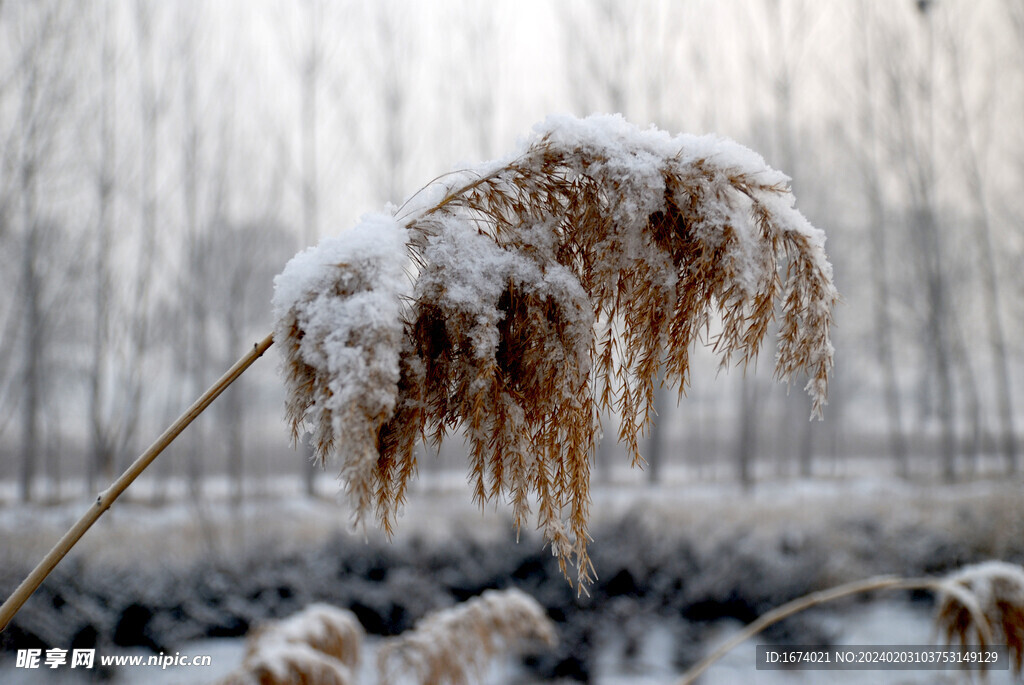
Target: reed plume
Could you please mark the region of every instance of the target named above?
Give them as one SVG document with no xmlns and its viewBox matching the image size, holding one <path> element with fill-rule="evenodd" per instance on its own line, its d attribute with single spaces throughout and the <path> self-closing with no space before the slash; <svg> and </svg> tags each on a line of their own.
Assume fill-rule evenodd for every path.
<svg viewBox="0 0 1024 685">
<path fill-rule="evenodd" d="M 364 634 L 361 624 L 351 612 L 324 604 L 313 604 L 285 619 L 269 622 L 258 627 L 247 636 L 245 653 L 241 667 L 221 681 L 220 685 L 354 685 Z"/>
<path fill-rule="evenodd" d="M 454 607 L 429 614 L 417 623 L 414 629 L 386 641 L 377 656 L 381 683 L 400 683 L 404 675 L 412 675 L 418 685 L 465 685 L 482 682 L 486 667 L 493 657 L 531 643 L 554 645 L 556 641 L 554 626 L 536 600 L 519 590 L 510 589 L 502 591 L 491 590 Z"/>
<path fill-rule="evenodd" d="M 1024 567 L 999 561 L 990 561 L 967 567 L 945 578 L 939 585 L 939 601 L 935 621 L 949 643 L 975 644 L 983 647 L 994 644 L 1006 644 L 1012 668 L 1019 674 L 1024 670 Z"/>
<path fill-rule="evenodd" d="M 787 383 L 806 372 L 812 415 L 821 417 L 833 355 L 829 334 L 836 294 L 822 235 L 794 207 L 786 176 L 769 168 L 760 156 L 734 142 L 715 137 L 671 136 L 655 129 L 639 130 L 615 115 L 585 118 L 552 117 L 513 156 L 446 176 L 429 185 L 392 213 L 366 216 L 357 227 L 297 256 L 275 281 L 275 338 L 283 345 L 288 418 L 296 437 L 309 426 L 320 460 L 337 451 L 357 522 L 373 512 L 389 534 L 417 465 L 414 448 L 421 437 L 436 442 L 460 428 L 468 444 L 470 481 L 479 504 L 507 498 L 518 531 L 536 507 L 536 521 L 566 575 L 571 564 L 581 591 L 594 576 L 588 553 L 589 483 L 600 412 L 613 409 L 621 418 L 619 436 L 636 466 L 643 463 L 637 440 L 650 422 L 658 377 L 685 392 L 692 348 L 700 340 L 717 351 L 722 366 L 753 361 L 772 321 L 779 317 L 775 375 Z"/>
</svg>

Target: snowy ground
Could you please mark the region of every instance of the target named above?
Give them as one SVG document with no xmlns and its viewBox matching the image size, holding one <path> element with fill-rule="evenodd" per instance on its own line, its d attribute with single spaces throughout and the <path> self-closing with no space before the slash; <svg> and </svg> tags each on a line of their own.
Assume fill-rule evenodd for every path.
<svg viewBox="0 0 1024 685">
<path fill-rule="evenodd" d="M 761 480 L 750 493 L 729 480 L 697 482 L 668 473 L 660 485 L 646 485 L 640 471 L 623 471 L 612 485 L 593 484 L 592 526 L 635 513 L 669 527 L 717 527 L 727 524 L 768 531 L 789 527 L 797 530 L 855 517 L 874 518 L 879 526 L 927 525 L 958 530 L 979 525 L 990 529 L 1004 524 L 1016 529 L 1024 528 L 1024 505 L 1020 481 L 982 480 L 949 486 L 931 481 L 909 483 L 882 477 Z M 150 483 L 144 479 L 135 484 L 77 545 L 75 553 L 90 559 L 114 562 L 145 558 L 175 563 L 212 551 L 230 552 L 268 543 L 299 546 L 316 542 L 343 529 L 373 539 L 382 535 L 371 526 L 365 531 L 350 531 L 349 516 L 333 478 L 321 475 L 317 488 L 320 498 L 304 498 L 298 478 L 285 476 L 247 483 L 245 502 L 236 509 L 228 500 L 229 486 L 225 480 L 211 479 L 205 485 L 203 503 L 189 502 L 184 482 L 165 484 L 166 504 L 153 506 Z M 473 504 L 462 471 L 423 475 L 414 482 L 409 502 L 399 523 L 395 543 L 418 538 L 443 539 L 454 531 L 469 530 L 478 536 L 501 535 L 509 522 L 504 506 L 481 511 Z M 92 496 L 80 495 L 58 505 L 22 505 L 15 502 L 15 483 L 0 480 L 0 568 L 35 562 L 91 504 Z M 65 485 L 64 492 L 83 492 L 81 485 Z"/>
<path fill-rule="evenodd" d="M 832 551 L 822 559 L 821 574 L 837 583 L 882 572 L 901 572 L 899 560 L 936 558 L 937 569 L 958 559 L 957 544 L 993 558 L 1015 558 L 1024 535 L 1024 505 L 1020 483 L 980 481 L 954 487 L 866 478 L 762 482 L 749 494 L 729 483 L 694 484 L 675 480 L 653 488 L 630 482 L 594 487 L 594 531 L 627 519 L 668 537 L 685 530 L 698 551 L 716 549 L 735 538 L 741 551 L 721 563 L 728 564 L 747 555 L 779 555 L 779 544 L 799 550 L 810 539 Z M 211 554 L 225 558 L 271 546 L 277 555 L 319 544 L 347 528 L 347 512 L 330 496 L 311 500 L 293 495 L 299 483 L 280 480 L 250 484 L 250 491 L 262 493 L 234 509 L 224 496 L 226 485 L 210 484 L 210 500 L 199 506 L 182 501 L 158 508 L 147 503 L 144 487 L 122 502 L 87 535 L 76 555 L 84 563 L 132 569 L 140 566 L 184 567 Z M 472 504 L 460 476 L 434 477 L 418 484 L 392 545 L 398 548 L 419 544 L 443 547 L 465 536 L 500 544 L 508 538 L 508 520 L 503 510 L 480 513 Z M 629 660 L 625 658 L 625 636 L 601 635 L 592 681 L 601 685 L 670 685 L 680 673 L 674 659 L 679 636 L 671 625 L 653 620 L 637 623 L 644 630 Z M 899 598 L 884 598 L 870 603 L 843 606 L 824 618 L 834 639 L 844 644 L 918 644 L 934 642 L 928 608 Z M 0 505 L 0 574 L 32 564 L 89 504 L 85 498 L 56 507 Z M 704 676 L 702 683 L 900 683 L 970 682 L 960 674 L 896 671 L 786 673 L 754 670 L 754 642 L 738 648 Z M 213 655 L 213 667 L 194 671 L 120 668 L 114 683 L 210 683 L 241 661 L 241 639 L 216 639 L 182 644 L 181 653 Z M 0 682 L 18 684 L 81 682 L 67 670 L 45 673 L 13 668 L 13 660 L 0 654 Z M 494 685 L 532 685 L 529 675 L 511 662 L 492 673 Z M 739 624 L 727 618 L 712 623 L 700 649 L 710 649 Z M 1010 682 L 1005 674 L 996 673 L 988 683 Z M 372 528 L 365 533 L 370 542 L 382 540 Z M 136 648 L 118 648 L 118 653 L 146 653 Z M 325 479 L 320 491 L 331 492 L 334 485 Z M 537 540 L 527 537 L 519 545 L 535 545 Z M 593 548 L 601 550 L 602 539 L 598 533 Z M 368 674 L 359 682 L 374 683 Z M 370 652 L 378 638 L 370 637 Z M 361 540 L 361 532 L 347 534 Z"/>
<path fill-rule="evenodd" d="M 702 676 L 701 685 L 799 685 L 826 682 L 841 685 L 867 683 L 882 685 L 937 685 L 982 682 L 967 672 L 905 671 L 813 671 L 803 672 L 759 671 L 754 668 L 756 643 L 755 639 L 738 647 Z M 840 644 L 920 644 L 928 639 L 931 630 L 930 613 L 920 607 L 900 602 L 879 601 L 836 615 L 834 619 L 841 631 Z M 182 654 L 211 655 L 212 667 L 199 669 L 171 668 L 164 670 L 153 668 L 124 668 L 117 673 L 111 685 L 212 685 L 241 662 L 243 647 L 241 639 L 210 639 L 182 645 Z M 682 674 L 671 664 L 669 631 L 656 628 L 647 637 L 640 660 L 628 666 L 615 657 L 616 650 L 610 649 L 607 658 L 601 659 L 594 685 L 673 685 Z M 77 685 L 88 681 L 67 670 L 49 672 L 18 669 L 7 663 L 0 666 L 0 682 L 10 685 Z M 492 670 L 488 684 L 539 685 L 513 663 L 498 663 Z M 374 683 L 374 649 L 379 640 L 369 638 L 359 683 Z M 987 685 L 1001 685 L 1015 682 L 1008 672 L 993 672 L 988 675 Z M 714 641 L 726 639 L 738 626 L 730 622 L 723 622 Z M 147 651 L 125 649 L 117 653 L 149 655 Z"/>
</svg>

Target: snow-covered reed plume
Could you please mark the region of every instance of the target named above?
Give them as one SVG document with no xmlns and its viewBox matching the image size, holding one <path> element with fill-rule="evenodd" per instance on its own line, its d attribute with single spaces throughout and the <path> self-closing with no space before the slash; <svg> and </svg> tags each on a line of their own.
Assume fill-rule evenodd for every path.
<svg viewBox="0 0 1024 685">
<path fill-rule="evenodd" d="M 414 682 L 420 685 L 464 685 L 481 682 L 491 659 L 532 643 L 554 645 L 556 641 L 554 626 L 536 600 L 515 588 L 501 591 L 491 590 L 454 607 L 429 614 L 418 622 L 414 629 L 384 642 L 378 655 L 378 665 L 382 683 Z M 402 679 L 412 675 L 413 681 Z"/>
<path fill-rule="evenodd" d="M 513 156 L 445 176 L 423 189 L 392 215 L 371 215 L 355 228 L 298 255 L 275 281 L 275 339 L 284 347 L 289 419 L 297 436 L 310 423 L 320 459 L 336 451 L 358 521 L 372 510 L 389 533 L 416 467 L 414 446 L 423 435 L 439 442 L 451 429 L 462 428 L 468 443 L 471 478 L 478 502 L 509 499 L 517 528 L 528 521 L 535 498 L 537 521 L 564 571 L 572 563 L 581 590 L 593 576 L 588 554 L 589 482 L 600 411 L 610 408 L 621 417 L 620 439 L 639 465 L 638 436 L 650 422 L 657 378 L 685 389 L 693 344 L 710 343 L 724 364 L 753 361 L 773 319 L 779 317 L 776 375 L 785 382 L 806 371 L 813 415 L 821 415 L 833 353 L 829 332 L 836 295 L 822 235 L 795 208 L 786 176 L 769 168 L 759 155 L 729 140 L 638 129 L 617 116 L 550 117 Z"/>
<path fill-rule="evenodd" d="M 221 681 L 220 685 L 354 685 L 364 633 L 362 626 L 351 612 L 324 604 L 311 604 L 301 611 L 283 620 L 273 621 L 259 627 L 247 636 L 245 655 L 241 667 Z"/>
<path fill-rule="evenodd" d="M 950 643 L 957 642 L 962 645 L 973 644 L 979 645 L 1006 644 L 1011 664 L 1017 673 L 1024 671 L 1024 567 L 999 561 L 990 561 L 967 567 L 945 578 L 938 586 L 940 600 L 936 614 L 936 623 Z"/>
</svg>

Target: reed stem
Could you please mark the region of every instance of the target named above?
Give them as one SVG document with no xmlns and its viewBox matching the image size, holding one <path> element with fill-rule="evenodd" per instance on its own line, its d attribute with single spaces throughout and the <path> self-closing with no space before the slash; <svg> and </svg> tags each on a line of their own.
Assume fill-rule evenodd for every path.
<svg viewBox="0 0 1024 685">
<path fill-rule="evenodd" d="M 936 580 L 929 578 L 905 578 L 886 575 L 851 582 L 800 597 L 769 611 L 742 629 L 688 670 L 675 685 L 691 685 L 710 667 L 734 648 L 783 619 L 812 607 L 846 597 L 876 590 L 901 590 L 938 589 Z"/>
<path fill-rule="evenodd" d="M 98 495 L 94 503 L 63 536 L 0 607 L 0 631 L 4 630 L 14 616 L 56 566 L 78 542 L 86 532 L 113 503 L 176 437 L 273 344 L 273 334 L 267 336 L 242 357 L 215 383 L 200 397 L 144 452 L 138 457 L 118 479 Z"/>
</svg>

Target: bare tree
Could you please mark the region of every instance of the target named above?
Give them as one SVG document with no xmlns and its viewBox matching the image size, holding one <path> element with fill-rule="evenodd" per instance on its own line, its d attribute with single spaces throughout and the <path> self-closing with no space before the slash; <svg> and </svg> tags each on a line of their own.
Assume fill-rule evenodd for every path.
<svg viewBox="0 0 1024 685">
<path fill-rule="evenodd" d="M 114 428 L 107 412 L 106 384 L 109 377 L 108 363 L 111 339 L 112 268 L 111 263 L 113 209 L 115 184 L 116 128 L 115 118 L 117 69 L 113 4 L 105 3 L 100 7 L 101 15 L 99 125 L 99 161 L 94 177 L 97 206 L 96 234 L 93 260 L 94 298 L 94 324 L 88 399 L 92 455 L 87 469 L 90 491 L 95 490 L 95 479 L 101 475 L 109 477 L 114 470 L 115 454 L 118 446 Z"/>
<path fill-rule="evenodd" d="M 955 479 L 957 453 L 954 369 L 954 343 L 951 329 L 952 309 L 948 280 L 949 260 L 942 230 L 936 211 L 937 174 L 935 122 L 937 112 L 934 71 L 935 52 L 930 3 L 920 3 L 919 8 L 920 31 L 917 37 L 924 43 L 919 54 L 909 54 L 914 47 L 890 25 L 884 44 L 890 54 L 883 77 L 890 125 L 883 133 L 901 173 L 904 193 L 909 209 L 907 228 L 918 279 L 923 295 L 923 333 L 921 341 L 929 370 L 922 381 L 934 385 L 934 392 L 923 392 L 926 412 L 932 414 L 938 426 L 940 469 L 947 482 Z"/>
<path fill-rule="evenodd" d="M 1016 38 L 1016 42 L 1021 49 L 1019 57 L 1024 61 L 1024 3 L 1020 0 L 1006 0 L 1007 12 L 1013 27 Z"/>
<path fill-rule="evenodd" d="M 24 394 L 23 405 L 20 486 L 20 499 L 25 502 L 32 500 L 32 487 L 38 450 L 39 411 L 41 402 L 42 374 L 41 360 L 44 341 L 40 300 L 41 285 L 38 271 L 39 233 L 36 213 L 37 183 L 35 170 L 31 161 L 26 161 L 22 166 L 21 180 L 23 241 L 21 294 L 24 314 L 23 376 L 22 385 Z M 30 85 L 25 96 L 35 97 L 35 85 Z M 35 132 L 26 137 L 27 145 L 34 145 Z"/>
<path fill-rule="evenodd" d="M 376 5 L 375 12 L 377 47 L 380 57 L 376 79 L 378 83 L 381 111 L 381 152 L 382 162 L 378 167 L 379 180 L 378 187 L 382 189 L 385 201 L 398 203 L 407 191 L 405 179 L 410 156 L 409 139 L 406 130 L 412 81 L 410 71 L 411 61 L 410 36 L 413 32 L 407 31 L 412 7 L 393 0 L 384 0 Z"/>
<path fill-rule="evenodd" d="M 991 142 L 992 137 L 977 129 L 981 127 L 990 128 L 991 122 L 978 122 L 977 117 L 968 108 L 962 62 L 962 48 L 950 26 L 947 31 L 947 53 L 950 59 L 955 117 L 958 129 L 962 132 L 962 155 L 965 177 L 974 215 L 973 223 L 977 237 L 979 266 L 978 270 L 984 295 L 981 299 L 988 330 L 988 340 L 991 351 L 992 375 L 999 422 L 999 448 L 1005 461 L 1007 474 L 1015 474 L 1018 468 L 1018 459 L 1011 369 L 1002 310 L 999 266 L 996 259 L 987 182 L 979 150 L 982 134 Z M 990 90 L 981 108 L 982 112 L 991 112 L 994 94 Z"/>
<path fill-rule="evenodd" d="M 324 57 L 323 52 L 321 27 L 323 11 L 319 0 L 308 0 L 305 10 L 306 28 L 305 46 L 301 66 L 301 114 L 300 129 L 302 153 L 301 173 L 302 201 L 302 245 L 309 246 L 316 243 L 320 233 L 319 180 L 317 153 L 318 125 L 318 93 L 321 86 Z M 309 496 L 315 496 L 317 472 L 310 435 L 303 437 L 304 466 L 303 471 L 305 492 Z"/>
<path fill-rule="evenodd" d="M 211 341 L 218 341 L 219 349 L 211 350 L 212 356 L 230 363 L 244 346 L 246 340 L 266 329 L 269 324 L 269 313 L 265 303 L 270 300 L 273 276 L 294 250 L 293 239 L 287 230 L 273 218 L 269 207 L 261 218 L 240 223 L 222 219 L 215 222 L 203 236 L 203 251 L 209 256 L 203 278 L 209 297 L 207 310 Z M 244 384 L 226 390 L 221 407 L 221 424 L 226 435 L 227 459 L 227 472 L 232 485 L 231 497 L 234 503 L 240 503 L 244 494 L 244 462 L 246 417 L 249 404 L 246 400 L 246 388 Z"/>
<path fill-rule="evenodd" d="M 631 105 L 635 107 L 635 98 L 631 97 L 631 71 L 639 55 L 639 46 L 630 41 L 629 34 L 634 22 L 635 6 L 613 0 L 597 0 L 593 2 L 564 3 L 559 5 L 562 23 L 565 28 L 569 83 L 576 110 L 581 116 L 597 112 L 620 113 L 627 117 L 632 116 Z"/>
<path fill-rule="evenodd" d="M 871 40 L 877 21 L 872 12 L 872 3 L 861 2 L 858 7 L 862 49 L 859 59 L 859 109 L 858 113 L 860 138 L 858 164 L 864 186 L 870 224 L 870 282 L 872 286 L 875 349 L 881 373 L 890 454 L 896 465 L 897 474 L 906 479 L 909 475 L 908 449 L 903 424 L 902 408 L 893 345 L 889 264 L 889 227 L 891 223 L 886 212 L 881 179 L 878 171 L 880 164 L 878 149 L 879 134 L 875 106 L 875 64 L 871 61 L 876 49 Z"/>
<path fill-rule="evenodd" d="M 498 26 L 494 4 L 468 1 L 459 10 L 466 19 L 466 38 L 465 73 L 468 80 L 460 93 L 454 95 L 463 102 L 464 116 L 474 139 L 474 146 L 481 159 L 493 158 L 497 110 L 496 93 L 493 83 L 495 65 L 499 63 L 497 59 L 495 41 Z"/>
<path fill-rule="evenodd" d="M 44 403 L 44 364 L 48 340 L 43 306 L 45 245 L 41 234 L 45 228 L 40 201 L 42 175 L 56 143 L 58 130 L 71 87 L 62 57 L 71 24 L 61 3 L 48 2 L 22 8 L 19 16 L 22 54 L 20 79 L 21 91 L 17 123 L 16 180 L 20 206 L 21 252 L 20 281 L 22 353 L 21 364 L 21 464 L 18 491 L 23 502 L 31 500 L 36 464 L 41 454 L 39 442 L 41 413 Z"/>
<path fill-rule="evenodd" d="M 183 369 L 187 380 L 188 396 L 196 396 L 205 384 L 208 361 L 206 285 L 202 276 L 206 271 L 207 256 L 203 248 L 203 222 L 200 216 L 200 200 L 201 156 L 203 147 L 201 114 L 198 100 L 197 33 L 198 22 L 193 13 L 194 7 L 184 10 L 190 16 L 181 18 L 178 24 L 184 30 L 180 38 L 182 148 L 181 179 L 187 267 L 183 272 L 180 290 L 186 297 L 183 325 L 184 344 L 180 349 L 184 350 Z M 197 499 L 202 495 L 203 452 L 206 448 L 205 432 L 201 423 L 190 432 L 186 447 L 187 478 L 191 495 Z"/>
<path fill-rule="evenodd" d="M 755 480 L 755 475 L 754 471 L 757 451 L 758 427 L 761 406 L 758 384 L 745 375 L 740 381 L 738 429 L 733 447 L 733 458 L 736 468 L 736 478 L 743 488 L 748 490 L 753 487 Z"/>
<path fill-rule="evenodd" d="M 136 45 L 139 75 L 138 90 L 140 122 L 139 167 L 140 224 L 129 312 L 128 350 L 125 365 L 127 372 L 123 404 L 119 413 L 122 417 L 117 461 L 126 460 L 127 448 L 132 443 L 140 421 L 143 398 L 143 373 L 144 361 L 151 347 L 152 286 L 157 240 L 159 213 L 158 171 L 160 167 L 160 132 L 167 101 L 163 75 L 157 75 L 154 51 L 154 25 L 155 15 L 152 4 L 142 0 L 136 0 L 134 11 Z"/>
</svg>

